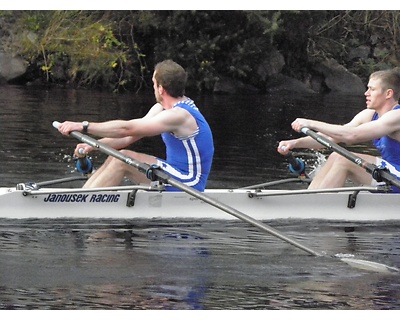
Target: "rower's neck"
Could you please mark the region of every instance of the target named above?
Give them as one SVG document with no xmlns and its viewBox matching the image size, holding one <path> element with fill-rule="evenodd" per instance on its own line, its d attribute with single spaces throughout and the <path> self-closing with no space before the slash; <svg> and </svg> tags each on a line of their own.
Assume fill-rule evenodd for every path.
<svg viewBox="0 0 400 320">
<path fill-rule="evenodd" d="M 181 97 L 176 98 L 170 97 L 165 97 L 162 103 L 163 106 L 165 110 L 171 109 L 175 106 L 174 105 L 181 101 L 185 100 L 188 98 L 184 96 Z"/>
</svg>

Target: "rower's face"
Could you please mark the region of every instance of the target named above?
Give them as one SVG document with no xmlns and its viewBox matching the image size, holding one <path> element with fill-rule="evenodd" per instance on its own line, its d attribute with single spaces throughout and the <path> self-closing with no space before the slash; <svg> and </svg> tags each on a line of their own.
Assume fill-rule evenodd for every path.
<svg viewBox="0 0 400 320">
<path fill-rule="evenodd" d="M 158 85 L 156 80 L 155 77 L 155 73 L 154 71 L 152 79 L 153 83 L 154 94 L 157 102 L 160 103 L 163 101 L 161 94 L 161 86 Z"/>
<path fill-rule="evenodd" d="M 370 79 L 367 86 L 367 90 L 365 93 L 366 100 L 366 104 L 368 109 L 378 109 L 385 104 L 386 100 L 386 90 L 383 90 L 379 79 L 375 79 L 373 78 L 371 79 Z"/>
</svg>

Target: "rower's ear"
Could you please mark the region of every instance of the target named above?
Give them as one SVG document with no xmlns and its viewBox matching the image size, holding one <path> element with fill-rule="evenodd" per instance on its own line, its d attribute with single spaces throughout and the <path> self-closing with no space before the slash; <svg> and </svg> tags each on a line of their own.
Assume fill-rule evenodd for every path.
<svg viewBox="0 0 400 320">
<path fill-rule="evenodd" d="M 394 93 L 393 89 L 387 89 L 386 92 L 386 98 L 387 98 L 389 99 L 394 97 Z"/>
<path fill-rule="evenodd" d="M 162 85 L 159 85 L 157 88 L 159 92 L 160 96 L 161 95 L 165 92 L 165 90 Z"/>
</svg>

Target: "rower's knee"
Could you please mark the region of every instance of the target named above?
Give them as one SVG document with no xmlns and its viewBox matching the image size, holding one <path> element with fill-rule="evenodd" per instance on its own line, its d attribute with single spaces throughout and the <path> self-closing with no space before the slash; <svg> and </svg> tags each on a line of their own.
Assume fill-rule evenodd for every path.
<svg viewBox="0 0 400 320">
<path fill-rule="evenodd" d="M 128 165 L 124 162 L 112 156 L 110 156 L 105 163 L 108 166 L 106 167 L 110 167 L 114 170 L 126 170 L 126 168 Z"/>
<path fill-rule="evenodd" d="M 348 161 L 349 163 L 349 160 L 348 160 L 342 156 L 334 152 L 328 157 L 328 161 L 332 163 L 330 164 L 336 165 L 340 165 L 347 164 Z"/>
<path fill-rule="evenodd" d="M 120 153 L 123 153 L 125 156 L 135 159 L 141 154 L 135 151 L 129 150 L 127 150 L 123 149 L 125 150 L 120 150 Z"/>
</svg>

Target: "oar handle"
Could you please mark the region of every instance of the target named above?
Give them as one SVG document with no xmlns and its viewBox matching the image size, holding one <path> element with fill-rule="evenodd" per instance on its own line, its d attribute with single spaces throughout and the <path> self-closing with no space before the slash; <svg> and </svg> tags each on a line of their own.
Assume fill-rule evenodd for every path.
<svg viewBox="0 0 400 320">
<path fill-rule="evenodd" d="M 83 174 L 89 174 L 91 173 L 93 169 L 93 165 L 92 162 L 84 151 L 83 147 L 78 150 L 78 152 L 81 156 L 77 158 L 76 165 L 77 171 Z"/>
<path fill-rule="evenodd" d="M 286 160 L 287 160 L 289 164 L 289 168 L 290 172 L 291 172 L 298 175 L 304 174 L 305 170 L 305 165 L 304 161 L 300 159 L 295 157 L 291 151 L 289 151 L 289 152 L 286 156 Z M 283 145 L 282 150 L 285 150 L 285 146 L 284 147 Z"/>
<path fill-rule="evenodd" d="M 78 158 L 76 162 L 76 167 L 77 171 L 83 174 L 89 174 L 91 173 L 93 169 L 93 165 L 91 160 L 89 159 L 85 153 L 83 148 L 80 148 L 78 151 L 79 154 L 83 156 L 79 157 Z M 56 121 L 53 122 L 53 127 L 57 129 L 59 128 L 60 122 Z"/>
<path fill-rule="evenodd" d="M 292 152 L 289 152 L 288 157 L 287 155 L 287 160 L 289 163 L 289 170 L 293 173 L 299 175 L 303 174 L 305 171 L 305 165 L 304 161 L 298 158 L 294 157 Z"/>
</svg>

